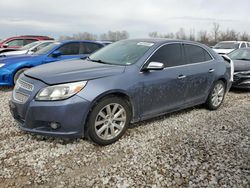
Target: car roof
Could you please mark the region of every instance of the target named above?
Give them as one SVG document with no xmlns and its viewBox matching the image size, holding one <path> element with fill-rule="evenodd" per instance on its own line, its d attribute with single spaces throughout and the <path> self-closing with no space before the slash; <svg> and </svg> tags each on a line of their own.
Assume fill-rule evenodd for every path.
<svg viewBox="0 0 250 188">
<path fill-rule="evenodd" d="M 99 41 L 87 40 L 65 40 L 61 41 L 56 41 L 62 43 L 63 44 L 71 42 L 85 42 L 92 43 L 103 44 L 103 43 Z"/>
<path fill-rule="evenodd" d="M 140 38 L 138 39 L 126 39 L 131 41 L 146 42 L 160 44 L 168 43 L 177 42 L 189 43 L 199 45 L 205 45 L 194 41 L 185 40 L 175 39 L 159 38 Z"/>
<path fill-rule="evenodd" d="M 231 42 L 238 43 L 245 42 L 250 43 L 247 41 L 222 41 L 218 43 L 224 42 L 222 43 L 233 43 Z"/>
</svg>

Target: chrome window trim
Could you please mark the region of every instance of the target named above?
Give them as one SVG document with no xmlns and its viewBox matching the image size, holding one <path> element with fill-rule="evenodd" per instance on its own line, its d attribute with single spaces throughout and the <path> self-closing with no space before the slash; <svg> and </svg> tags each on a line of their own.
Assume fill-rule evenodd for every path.
<svg viewBox="0 0 250 188">
<path fill-rule="evenodd" d="M 187 42 L 181 41 L 183 42 L 173 42 L 165 43 L 161 45 L 153 51 L 149 57 L 148 57 L 140 68 L 140 73 L 144 73 L 143 72 L 142 70 L 144 66 L 148 61 L 156 52 L 157 51 L 162 47 L 166 45 L 175 44 L 181 44 L 179 45 L 186 44 L 191 45 L 198 46 L 205 50 L 210 56 L 212 59 L 208 61 L 199 62 L 195 63 L 180 65 L 169 67 L 165 67 L 163 70 L 174 68 L 176 68 L 186 66 L 198 64 L 210 63 L 211 61 L 215 60 L 214 58 L 209 51 L 204 48 L 199 44 L 194 44 Z"/>
</svg>

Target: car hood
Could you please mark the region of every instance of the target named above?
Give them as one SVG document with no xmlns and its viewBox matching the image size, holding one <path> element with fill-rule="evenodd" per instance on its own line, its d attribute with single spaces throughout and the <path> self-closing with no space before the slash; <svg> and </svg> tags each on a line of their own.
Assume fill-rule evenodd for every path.
<svg viewBox="0 0 250 188">
<path fill-rule="evenodd" d="M 110 76 L 124 72 L 125 66 L 121 66 L 105 64 L 97 63 L 79 59 L 79 60 L 73 59 L 75 60 L 59 61 L 55 63 L 48 64 L 33 68 L 25 72 L 25 75 L 42 81 L 49 85 L 59 84 L 64 83 L 79 81 L 95 79 Z"/>
<path fill-rule="evenodd" d="M 27 50 L 16 50 L 18 51 L 13 51 L 2 53 L 1 55 L 9 56 L 14 55 L 20 55 L 28 53 L 27 52 Z"/>
<path fill-rule="evenodd" d="M 235 50 L 233 49 L 213 49 L 216 53 L 221 54 L 227 54 Z"/>
<path fill-rule="evenodd" d="M 3 62 L 7 65 L 8 65 L 24 61 L 37 61 L 35 60 L 40 58 L 40 56 L 30 55 L 18 55 L 16 56 L 2 57 L 1 60 Z"/>
<path fill-rule="evenodd" d="M 233 60 L 235 69 L 235 72 L 248 71 L 250 71 L 250 61 L 240 60 Z"/>
</svg>

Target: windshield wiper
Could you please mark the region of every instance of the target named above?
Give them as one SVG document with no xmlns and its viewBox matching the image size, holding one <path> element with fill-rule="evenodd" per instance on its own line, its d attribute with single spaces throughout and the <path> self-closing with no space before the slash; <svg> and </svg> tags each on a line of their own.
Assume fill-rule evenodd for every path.
<svg viewBox="0 0 250 188">
<path fill-rule="evenodd" d="M 89 61 L 105 64 L 113 64 L 111 63 L 110 63 L 103 61 L 99 59 L 98 60 L 89 58 L 88 56 L 87 59 Z"/>
</svg>

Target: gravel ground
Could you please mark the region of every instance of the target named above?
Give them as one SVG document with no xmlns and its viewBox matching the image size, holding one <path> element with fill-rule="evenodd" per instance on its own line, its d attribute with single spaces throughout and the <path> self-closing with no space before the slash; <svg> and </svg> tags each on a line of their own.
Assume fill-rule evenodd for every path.
<svg viewBox="0 0 250 188">
<path fill-rule="evenodd" d="M 211 111 L 198 107 L 189 109 L 132 125 L 123 138 L 114 144 L 104 147 L 99 147 L 83 139 L 71 140 L 64 140 L 57 138 L 49 138 L 28 134 L 19 130 L 8 110 L 8 100 L 11 94 L 11 88 L 0 88 L 0 187 L 250 187 L 250 92 L 242 91 L 233 91 L 228 94 L 222 107 L 216 111 Z"/>
</svg>

